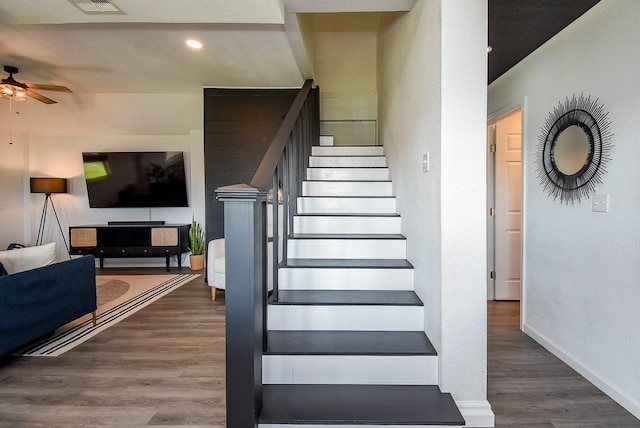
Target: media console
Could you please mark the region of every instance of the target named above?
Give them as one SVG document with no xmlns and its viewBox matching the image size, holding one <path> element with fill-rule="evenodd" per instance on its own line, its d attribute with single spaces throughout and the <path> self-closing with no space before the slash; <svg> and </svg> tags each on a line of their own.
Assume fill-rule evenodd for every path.
<svg viewBox="0 0 640 428">
<path fill-rule="evenodd" d="M 170 271 L 170 257 L 176 255 L 178 260 L 178 267 L 182 266 L 181 254 L 188 252 L 190 224 L 165 224 L 161 222 L 111 222 L 107 225 L 97 225 L 73 226 L 69 228 L 70 244 L 70 255 L 84 255 L 91 254 L 100 260 L 100 268 L 104 267 L 104 258 L 162 257 L 166 258 L 166 270 Z"/>
</svg>

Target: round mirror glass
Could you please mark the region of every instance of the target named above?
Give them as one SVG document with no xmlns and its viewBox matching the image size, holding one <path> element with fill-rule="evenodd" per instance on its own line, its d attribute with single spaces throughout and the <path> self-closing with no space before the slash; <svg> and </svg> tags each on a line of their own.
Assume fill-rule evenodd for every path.
<svg viewBox="0 0 640 428">
<path fill-rule="evenodd" d="M 553 149 L 553 155 L 557 168 L 562 174 L 571 175 L 578 173 L 588 160 L 590 145 L 589 137 L 582 128 L 576 125 L 571 125 L 561 132 L 557 139 Z"/>
</svg>

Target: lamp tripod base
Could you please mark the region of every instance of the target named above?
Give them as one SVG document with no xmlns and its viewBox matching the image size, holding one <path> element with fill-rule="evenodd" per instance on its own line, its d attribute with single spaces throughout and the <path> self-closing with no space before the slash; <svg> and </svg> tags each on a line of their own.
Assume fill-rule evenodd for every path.
<svg viewBox="0 0 640 428">
<path fill-rule="evenodd" d="M 40 221 L 36 242 L 36 245 L 41 245 L 44 238 L 44 233 L 49 203 L 50 203 L 56 219 L 57 224 L 59 229 L 68 254 L 71 259 L 69 247 L 62 228 L 54 203 L 50 193 L 45 194 L 45 199 Z"/>
</svg>

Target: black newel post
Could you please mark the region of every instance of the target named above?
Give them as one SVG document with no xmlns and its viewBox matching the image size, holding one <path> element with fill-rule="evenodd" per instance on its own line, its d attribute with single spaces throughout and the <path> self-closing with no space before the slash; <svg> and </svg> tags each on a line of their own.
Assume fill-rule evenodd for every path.
<svg viewBox="0 0 640 428">
<path fill-rule="evenodd" d="M 266 192 L 245 184 L 216 188 L 216 198 L 224 203 L 224 222 L 226 270 L 225 274 L 226 338 L 226 404 L 227 426 L 235 428 L 255 428 L 261 410 L 262 398 L 262 359 L 264 326 L 263 322 L 265 298 L 264 286 L 265 282 L 265 228 Z"/>
</svg>

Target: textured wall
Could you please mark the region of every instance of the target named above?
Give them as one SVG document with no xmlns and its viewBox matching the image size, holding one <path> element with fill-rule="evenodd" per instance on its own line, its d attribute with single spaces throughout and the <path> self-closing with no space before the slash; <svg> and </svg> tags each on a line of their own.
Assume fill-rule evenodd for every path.
<svg viewBox="0 0 640 428">
<path fill-rule="evenodd" d="M 458 402 L 475 403 L 484 423 L 493 424 L 493 417 L 486 399 L 486 168 L 486 1 L 447 1 L 437 2 L 417 2 L 412 12 L 393 22 L 383 30 L 379 39 L 378 76 L 380 136 L 388 156 L 403 223 L 403 231 L 408 238 L 408 257 L 416 268 L 416 290 L 425 303 L 425 329 L 439 352 L 442 390 L 451 392 Z M 426 152 L 430 152 L 430 172 L 422 173 L 422 158 Z"/>
<path fill-rule="evenodd" d="M 572 366 L 636 415 L 640 417 L 640 371 L 638 367 L 640 336 L 634 333 L 640 321 L 640 262 L 640 191 L 637 161 L 640 156 L 640 123 L 638 119 L 637 72 L 640 68 L 640 48 L 637 41 L 640 36 L 640 2 L 632 0 L 604 0 L 489 87 L 489 113 L 497 112 L 515 102 L 526 101 L 523 110 L 523 229 L 524 233 L 523 264 L 523 322 L 525 331 Z M 539 183 L 535 170 L 536 145 L 539 133 L 549 112 L 568 96 L 582 94 L 601 99 L 613 124 L 613 159 L 607 166 L 608 173 L 595 191 L 610 194 L 610 212 L 604 213 L 592 212 L 591 199 L 571 205 L 563 205 L 547 196 Z"/>
</svg>

